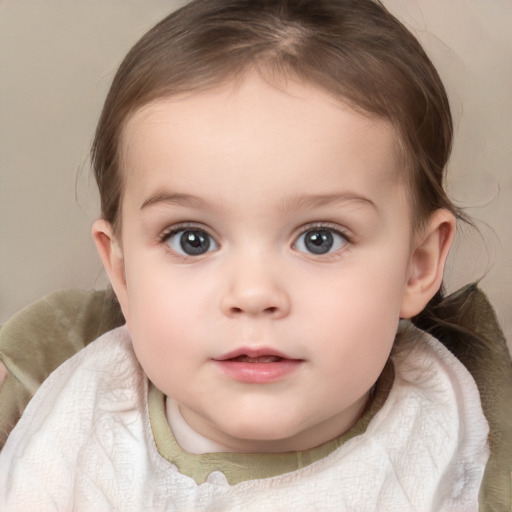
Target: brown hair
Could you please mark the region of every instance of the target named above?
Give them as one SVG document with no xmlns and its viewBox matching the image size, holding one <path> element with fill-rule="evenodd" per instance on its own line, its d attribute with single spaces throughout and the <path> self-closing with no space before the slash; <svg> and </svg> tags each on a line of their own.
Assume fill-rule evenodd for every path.
<svg viewBox="0 0 512 512">
<path fill-rule="evenodd" d="M 119 222 L 123 180 L 119 155 L 123 128 L 130 115 L 149 102 L 179 93 L 204 89 L 241 76 L 247 69 L 256 69 L 268 77 L 289 76 L 314 84 L 347 103 L 356 110 L 390 120 L 396 130 L 405 165 L 403 173 L 409 184 L 416 226 L 437 208 L 445 208 L 461 216 L 443 190 L 443 174 L 452 146 L 452 121 L 446 93 L 436 70 L 415 37 L 377 1 L 369 0 L 194 0 L 160 22 L 135 45 L 123 61 L 114 79 L 101 115 L 92 149 L 92 162 L 101 197 L 102 216 L 116 227 Z"/>
</svg>

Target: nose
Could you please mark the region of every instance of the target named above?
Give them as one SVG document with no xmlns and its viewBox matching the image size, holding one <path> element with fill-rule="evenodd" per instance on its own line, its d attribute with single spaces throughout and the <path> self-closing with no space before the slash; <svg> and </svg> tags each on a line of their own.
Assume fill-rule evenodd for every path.
<svg viewBox="0 0 512 512">
<path fill-rule="evenodd" d="M 252 317 L 267 317 L 276 319 L 286 317 L 290 311 L 290 299 L 279 276 L 279 272 L 265 259 L 256 263 L 245 262 L 245 265 L 232 266 L 230 270 L 226 288 L 221 300 L 221 308 L 224 314 L 231 317 L 244 315 Z"/>
</svg>

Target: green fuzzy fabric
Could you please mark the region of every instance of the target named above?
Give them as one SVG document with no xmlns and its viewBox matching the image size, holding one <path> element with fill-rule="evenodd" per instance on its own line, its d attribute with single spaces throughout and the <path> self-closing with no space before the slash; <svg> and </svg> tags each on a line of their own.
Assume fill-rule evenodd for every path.
<svg viewBox="0 0 512 512">
<path fill-rule="evenodd" d="M 0 330 L 0 359 L 7 369 L 7 375 L 0 389 L 0 449 L 19 419 L 26 405 L 46 377 L 63 362 L 106 331 L 121 325 L 124 321 L 118 305 L 109 291 L 62 290 L 51 294 L 29 306 L 10 319 Z M 480 494 L 480 510 L 486 512 L 512 512 L 512 365 L 505 341 L 490 303 L 476 285 L 469 285 L 445 299 L 436 312 L 443 321 L 431 325 L 417 321 L 418 326 L 432 333 L 463 363 L 475 379 L 481 396 L 483 409 L 490 426 L 490 441 L 491 455 L 485 472 Z M 451 318 L 467 328 L 463 331 L 454 327 Z"/>
</svg>

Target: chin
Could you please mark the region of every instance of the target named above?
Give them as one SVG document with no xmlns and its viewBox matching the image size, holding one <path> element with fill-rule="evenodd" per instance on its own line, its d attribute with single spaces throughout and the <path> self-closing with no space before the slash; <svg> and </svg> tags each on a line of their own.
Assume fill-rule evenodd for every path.
<svg viewBox="0 0 512 512">
<path fill-rule="evenodd" d="M 229 429 L 224 430 L 228 435 L 237 440 L 233 443 L 241 446 L 246 446 L 243 451 L 259 453 L 272 452 L 299 451 L 306 448 L 299 446 L 296 436 L 301 433 L 299 432 L 296 425 L 278 424 L 274 421 L 268 420 L 255 423 L 252 421 L 247 423 L 239 423 L 236 425 L 230 425 Z"/>
</svg>

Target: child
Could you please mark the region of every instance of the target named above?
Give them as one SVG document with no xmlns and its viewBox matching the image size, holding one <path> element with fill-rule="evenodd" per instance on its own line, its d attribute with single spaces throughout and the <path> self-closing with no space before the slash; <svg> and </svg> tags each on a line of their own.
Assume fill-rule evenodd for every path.
<svg viewBox="0 0 512 512">
<path fill-rule="evenodd" d="M 441 184 L 453 137 L 448 101 L 437 73 L 414 37 L 379 4 L 370 0 L 195 0 L 159 23 L 130 51 L 114 79 L 97 130 L 91 155 L 102 203 L 102 218 L 94 223 L 92 234 L 127 323 L 103 335 L 55 371 L 40 388 L 0 454 L 0 510 L 465 510 L 476 510 L 504 498 L 489 497 L 502 482 L 506 463 L 490 451 L 488 414 L 471 373 L 440 342 L 404 319 L 437 332 L 432 319 L 444 304 L 439 302 L 444 265 L 455 231 L 455 217 L 463 217 L 446 196 Z M 444 344 L 454 343 L 464 327 Z"/>
</svg>

